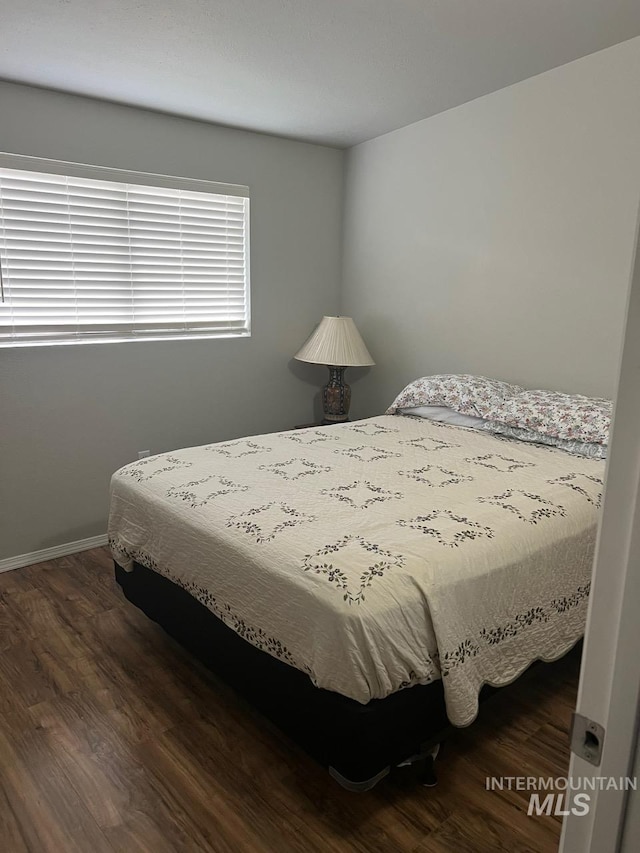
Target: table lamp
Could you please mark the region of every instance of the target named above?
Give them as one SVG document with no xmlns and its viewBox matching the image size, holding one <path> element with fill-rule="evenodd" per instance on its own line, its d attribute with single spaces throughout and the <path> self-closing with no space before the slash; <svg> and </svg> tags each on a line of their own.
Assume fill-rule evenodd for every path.
<svg viewBox="0 0 640 853">
<path fill-rule="evenodd" d="M 329 380 L 322 391 L 323 409 L 323 423 L 327 424 L 347 422 L 351 395 L 350 386 L 344 382 L 344 369 L 349 366 L 370 366 L 375 364 L 352 318 L 337 316 L 325 316 L 310 337 L 295 356 L 297 360 L 314 364 L 325 364 L 329 370 Z"/>
</svg>

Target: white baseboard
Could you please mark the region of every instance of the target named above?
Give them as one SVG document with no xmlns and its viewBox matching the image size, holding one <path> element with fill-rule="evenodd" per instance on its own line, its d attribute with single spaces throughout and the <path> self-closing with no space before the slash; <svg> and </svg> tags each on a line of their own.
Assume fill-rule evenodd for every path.
<svg viewBox="0 0 640 853">
<path fill-rule="evenodd" d="M 85 550 L 106 545 L 108 540 L 106 533 L 101 535 L 59 545 L 37 551 L 16 556 L 0 560 L 0 572 L 4 572 L 76 553 Z"/>
</svg>

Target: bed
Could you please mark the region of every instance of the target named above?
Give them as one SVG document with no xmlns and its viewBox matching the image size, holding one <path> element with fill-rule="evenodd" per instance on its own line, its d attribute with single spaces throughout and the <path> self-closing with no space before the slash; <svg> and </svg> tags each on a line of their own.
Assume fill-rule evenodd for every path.
<svg viewBox="0 0 640 853">
<path fill-rule="evenodd" d="M 513 681 L 536 660 L 551 661 L 565 654 L 583 635 L 605 463 L 473 429 L 408 416 L 386 415 L 347 424 L 264 435 L 161 454 L 126 465 L 112 479 L 109 537 L 118 580 L 127 596 L 322 762 L 342 784 L 355 789 L 370 788 L 392 766 L 438 742 L 449 725 L 464 726 L 474 721 L 482 694 Z"/>
</svg>

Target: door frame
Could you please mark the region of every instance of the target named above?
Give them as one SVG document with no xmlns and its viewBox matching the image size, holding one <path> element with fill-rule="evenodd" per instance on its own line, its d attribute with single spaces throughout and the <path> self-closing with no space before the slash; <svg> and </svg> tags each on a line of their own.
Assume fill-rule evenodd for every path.
<svg viewBox="0 0 640 853">
<path fill-rule="evenodd" d="M 627 777 L 632 773 L 638 730 L 638 712 L 640 708 L 640 337 L 640 246 L 638 240 L 639 218 L 637 226 L 615 410 L 605 482 L 603 511 L 598 535 L 576 711 L 605 727 L 601 765 L 596 768 L 572 752 L 568 776 L 573 779 L 588 777 Z M 614 853 L 619 849 L 627 801 L 626 790 L 592 791 L 589 813 L 583 816 L 570 814 L 564 818 L 559 851 L 563 853 Z"/>
</svg>

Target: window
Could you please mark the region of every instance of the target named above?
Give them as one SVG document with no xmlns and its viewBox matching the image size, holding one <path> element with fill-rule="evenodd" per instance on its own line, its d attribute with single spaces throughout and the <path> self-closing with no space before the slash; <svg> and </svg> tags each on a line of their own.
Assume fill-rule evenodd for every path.
<svg viewBox="0 0 640 853">
<path fill-rule="evenodd" d="M 0 299 L 0 346 L 249 335 L 249 188 L 7 155 L 0 155 L 0 262 L 2 293 Z"/>
</svg>

